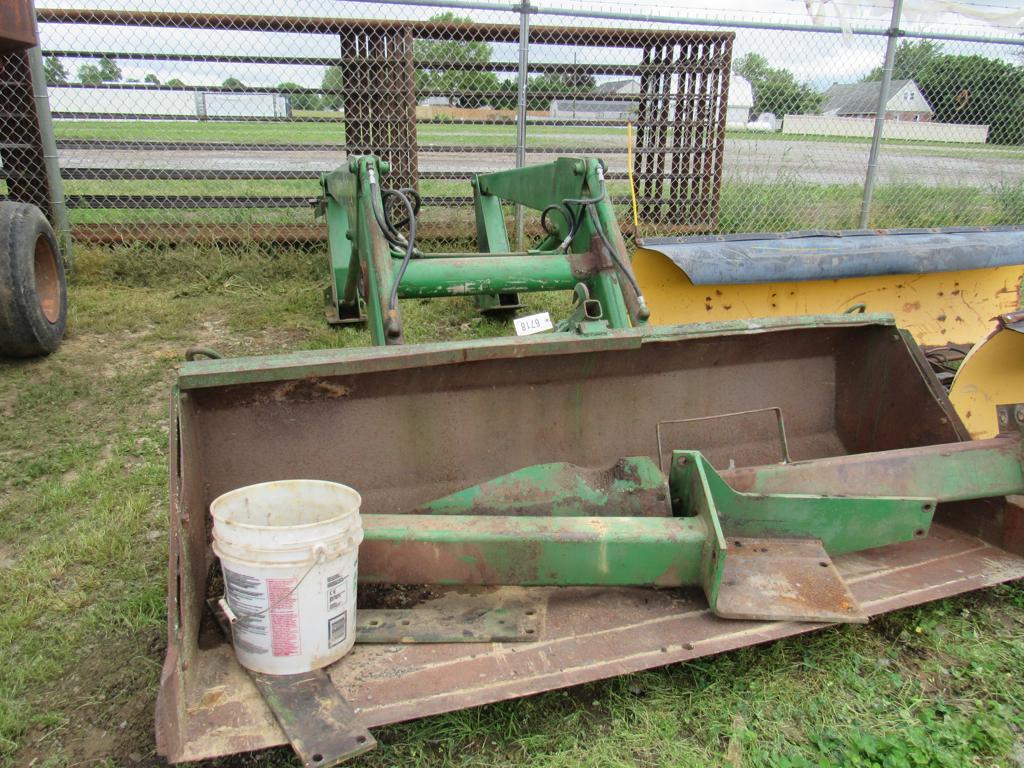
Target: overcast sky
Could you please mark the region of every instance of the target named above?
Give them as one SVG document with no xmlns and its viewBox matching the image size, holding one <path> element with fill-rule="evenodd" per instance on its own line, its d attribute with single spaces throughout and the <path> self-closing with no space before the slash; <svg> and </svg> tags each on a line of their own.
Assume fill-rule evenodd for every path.
<svg viewBox="0 0 1024 768">
<path fill-rule="evenodd" d="M 260 33 L 47 24 L 40 29 L 44 49 L 236 54 L 257 52 L 265 55 L 334 57 L 338 54 L 338 38 L 328 35 Z M 533 5 L 546 9 L 566 9 L 734 21 L 750 21 L 775 23 L 886 28 L 891 14 L 891 0 L 647 0 L 635 3 L 582 0 L 532 0 Z M 791 70 L 797 78 L 818 87 L 855 80 L 881 63 L 885 39 L 860 35 L 736 29 L 734 59 L 752 50 L 762 54 L 774 65 Z M 353 2 L 346 0 L 36 0 L 37 8 L 60 7 L 402 19 L 425 19 L 444 10 L 440 8 Z M 914 31 L 1016 37 L 1024 33 L 1024 4 L 1019 0 L 987 0 L 967 3 L 950 0 L 904 0 L 903 28 Z M 150 71 L 164 81 L 176 77 L 193 84 L 216 84 L 233 75 L 250 85 L 271 85 L 287 80 L 310 86 L 319 85 L 323 69 L 318 67 L 122 61 L 121 66 L 125 79 L 141 80 Z M 633 63 L 639 58 L 636 51 L 579 47 L 531 46 L 532 62 Z M 952 42 L 943 44 L 952 53 L 979 54 L 1016 61 L 1017 46 Z M 539 13 L 533 22 L 543 25 L 606 26 L 652 26 L 651 22 L 618 22 L 606 19 L 571 19 Z M 474 20 L 507 23 L 517 22 L 517 16 L 502 11 L 458 11 Z M 518 53 L 515 45 L 495 45 L 493 59 L 514 62 Z M 64 63 L 72 77 L 85 59 L 67 58 Z"/>
</svg>

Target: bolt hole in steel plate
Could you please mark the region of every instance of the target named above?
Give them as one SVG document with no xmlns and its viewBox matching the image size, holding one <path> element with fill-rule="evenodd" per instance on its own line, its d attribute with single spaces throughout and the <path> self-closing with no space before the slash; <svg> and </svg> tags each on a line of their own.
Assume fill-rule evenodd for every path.
<svg viewBox="0 0 1024 768">
<path fill-rule="evenodd" d="M 62 299 L 62 290 L 57 262 L 57 257 L 46 238 L 40 236 L 36 242 L 34 256 L 34 268 L 35 288 L 41 310 L 49 323 L 56 323 L 60 317 L 60 310 Z"/>
<path fill-rule="evenodd" d="M 720 589 L 717 596 L 716 613 L 726 618 L 745 619 L 829 622 L 865 622 L 867 618 L 818 539 L 771 538 L 770 547 L 764 546 L 765 540 L 753 538 L 733 539 L 725 555 Z"/>
<path fill-rule="evenodd" d="M 536 608 L 519 605 L 492 606 L 482 602 L 469 610 L 453 611 L 423 607 L 407 609 L 362 609 L 357 612 L 357 643 L 416 643 L 519 642 L 536 640 L 538 619 Z"/>
</svg>

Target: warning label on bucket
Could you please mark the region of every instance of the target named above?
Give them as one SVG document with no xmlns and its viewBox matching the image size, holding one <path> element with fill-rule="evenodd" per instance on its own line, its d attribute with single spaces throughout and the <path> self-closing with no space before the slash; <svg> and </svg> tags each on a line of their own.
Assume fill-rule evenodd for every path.
<svg viewBox="0 0 1024 768">
<path fill-rule="evenodd" d="M 333 574 L 329 574 L 326 579 L 327 595 L 327 610 L 330 614 L 345 604 L 347 596 L 347 579 L 341 572 Z"/>
<path fill-rule="evenodd" d="M 226 569 L 224 573 L 227 601 L 233 612 L 241 618 L 231 626 L 234 644 L 250 653 L 257 654 L 268 653 L 267 637 L 268 630 L 265 613 L 266 601 L 263 580 Z"/>
<path fill-rule="evenodd" d="M 295 656 L 301 653 L 298 601 L 295 593 L 296 581 L 293 577 L 288 579 L 266 579 L 270 605 L 271 648 L 273 656 Z"/>
</svg>

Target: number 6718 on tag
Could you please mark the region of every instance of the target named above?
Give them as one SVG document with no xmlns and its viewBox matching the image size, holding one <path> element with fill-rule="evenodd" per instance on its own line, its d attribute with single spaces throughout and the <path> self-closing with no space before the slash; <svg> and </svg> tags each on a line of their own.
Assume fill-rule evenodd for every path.
<svg viewBox="0 0 1024 768">
<path fill-rule="evenodd" d="M 513 319 L 517 337 L 520 336 L 530 335 L 553 329 L 553 324 L 549 312 L 544 312 Z"/>
</svg>

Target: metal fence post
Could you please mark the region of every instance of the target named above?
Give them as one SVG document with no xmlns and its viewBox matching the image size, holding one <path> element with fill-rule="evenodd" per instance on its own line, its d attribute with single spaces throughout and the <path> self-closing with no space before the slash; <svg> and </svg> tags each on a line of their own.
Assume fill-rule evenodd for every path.
<svg viewBox="0 0 1024 768">
<path fill-rule="evenodd" d="M 527 80 L 528 80 L 529 15 L 531 8 L 528 0 L 521 0 L 519 11 L 520 15 L 517 98 L 516 131 L 516 168 L 525 167 L 526 159 Z M 517 205 L 515 211 L 516 250 L 524 250 L 524 232 L 523 209 L 521 205 Z"/>
<path fill-rule="evenodd" d="M 871 203 L 877 172 L 882 137 L 884 128 L 895 54 L 898 41 L 902 34 L 899 28 L 903 0 L 894 0 L 890 26 L 887 32 L 887 40 L 880 89 L 862 200 L 859 224 L 860 229 L 866 229 L 868 225 Z"/>
</svg>

